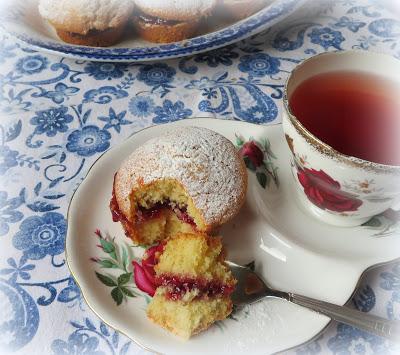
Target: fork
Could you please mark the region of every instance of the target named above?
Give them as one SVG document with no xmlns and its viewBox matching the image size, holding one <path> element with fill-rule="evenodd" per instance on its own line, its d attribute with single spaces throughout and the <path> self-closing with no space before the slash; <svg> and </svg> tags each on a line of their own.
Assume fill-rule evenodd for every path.
<svg viewBox="0 0 400 355">
<path fill-rule="evenodd" d="M 360 329 L 375 335 L 381 336 L 393 341 L 400 342 L 400 321 L 388 320 L 353 309 L 343 306 L 341 306 L 292 293 L 275 290 L 269 287 L 250 267 L 238 265 L 230 261 L 226 261 L 233 275 L 238 281 L 235 290 L 232 294 L 232 300 L 235 306 L 241 306 L 253 303 L 265 298 L 279 298 L 310 309 L 316 312 L 329 317 L 332 319 Z"/>
</svg>

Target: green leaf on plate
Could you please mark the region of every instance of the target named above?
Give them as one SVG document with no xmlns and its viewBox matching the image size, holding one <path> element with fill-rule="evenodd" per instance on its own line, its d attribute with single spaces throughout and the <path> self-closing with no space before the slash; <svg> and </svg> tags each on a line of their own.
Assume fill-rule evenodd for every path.
<svg viewBox="0 0 400 355">
<path fill-rule="evenodd" d="M 372 217 L 372 218 L 363 224 L 361 226 L 372 227 L 376 228 L 382 226 L 382 224 L 381 220 L 377 217 Z"/>
<path fill-rule="evenodd" d="M 123 285 L 129 282 L 132 278 L 132 273 L 127 273 L 120 275 L 118 278 L 118 285 Z"/>
<path fill-rule="evenodd" d="M 102 247 L 104 251 L 105 252 L 109 254 L 114 253 L 115 256 L 115 247 L 113 243 L 102 238 L 100 238 L 100 242 Z"/>
<path fill-rule="evenodd" d="M 105 285 L 110 287 L 117 286 L 117 284 L 111 277 L 101 274 L 97 272 L 95 272 L 96 275 L 99 280 Z"/>
<path fill-rule="evenodd" d="M 266 188 L 267 184 L 267 175 L 265 173 L 261 172 L 257 172 L 256 175 L 258 181 L 260 185 L 264 188 Z"/>
<path fill-rule="evenodd" d="M 249 158 L 250 157 L 244 156 L 243 159 L 247 168 L 252 171 L 256 171 L 256 168 L 252 162 Z"/>
<path fill-rule="evenodd" d="M 241 136 L 237 135 L 236 136 L 236 144 L 239 148 L 244 144 L 244 140 Z"/>
<path fill-rule="evenodd" d="M 120 286 L 120 288 L 123 293 L 124 294 L 129 297 L 136 297 L 136 296 L 132 291 L 127 288 L 123 286 Z"/>
<path fill-rule="evenodd" d="M 118 268 L 118 266 L 113 260 L 109 259 L 103 259 L 98 262 L 101 266 L 101 267 L 106 268 Z"/>
<path fill-rule="evenodd" d="M 122 249 L 122 259 L 123 267 L 126 271 L 127 270 L 128 260 L 128 252 L 125 246 L 123 244 Z"/>
<path fill-rule="evenodd" d="M 113 299 L 116 303 L 118 305 L 120 305 L 122 303 L 123 299 L 123 294 L 120 288 L 119 287 L 115 287 L 111 292 L 111 295 Z"/>
</svg>

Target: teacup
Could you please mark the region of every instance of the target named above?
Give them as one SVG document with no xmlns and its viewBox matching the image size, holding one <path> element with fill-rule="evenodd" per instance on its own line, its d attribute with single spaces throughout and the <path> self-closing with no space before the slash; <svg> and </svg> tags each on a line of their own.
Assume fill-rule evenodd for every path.
<svg viewBox="0 0 400 355">
<path fill-rule="evenodd" d="M 400 61 L 387 55 L 369 52 L 355 51 L 344 51 L 319 54 L 298 65 L 291 74 L 286 84 L 284 99 L 283 128 L 288 145 L 291 151 L 291 164 L 298 197 L 305 208 L 323 222 L 339 226 L 355 226 L 363 224 L 374 216 L 382 213 L 389 208 L 398 208 L 400 200 L 400 166 L 377 163 L 341 153 L 308 131 L 294 114 L 290 104 L 290 98 L 296 88 L 306 80 L 319 74 L 338 71 L 360 71 L 378 75 L 400 84 Z"/>
</svg>

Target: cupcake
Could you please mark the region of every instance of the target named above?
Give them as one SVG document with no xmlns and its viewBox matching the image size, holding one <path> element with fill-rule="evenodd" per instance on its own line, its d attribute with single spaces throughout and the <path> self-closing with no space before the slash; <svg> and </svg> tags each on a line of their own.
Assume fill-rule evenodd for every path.
<svg viewBox="0 0 400 355">
<path fill-rule="evenodd" d="M 114 178 L 113 193 L 110 206 L 114 221 L 121 222 L 127 235 L 137 244 L 150 245 L 181 232 L 201 232 L 208 233 L 230 220 L 236 215 L 244 202 L 247 188 L 247 173 L 244 163 L 233 144 L 220 134 L 204 128 L 194 127 L 185 127 L 176 129 L 148 141 L 132 153 L 121 165 Z"/>
<path fill-rule="evenodd" d="M 142 272 L 143 268 L 147 268 L 147 273 L 151 274 L 150 280 L 146 281 L 154 284 L 146 287 L 155 290 L 150 292 L 153 297 L 147 309 L 147 315 L 150 320 L 177 335 L 186 339 L 197 333 L 206 329 L 216 321 L 225 319 L 232 311 L 232 302 L 230 296 L 235 288 L 236 282 L 231 272 L 224 262 L 224 252 L 220 238 L 208 236 L 204 234 L 183 233 L 176 235 L 160 245 L 152 248 L 145 254 L 145 258 L 142 262 L 142 267 L 136 262 L 134 263 L 135 279 L 138 286 L 146 291 L 146 288 L 138 274 Z"/>
<path fill-rule="evenodd" d="M 79 45 L 104 47 L 102 46 L 110 46 L 116 43 L 121 39 L 128 21 L 131 16 L 134 6 L 133 0 L 40 0 L 39 5 L 39 11 L 42 17 L 48 21 L 55 29 L 59 37 L 66 42 Z"/>
<path fill-rule="evenodd" d="M 144 39 L 151 42 L 162 43 L 167 43 L 180 41 L 194 36 L 198 29 L 202 19 L 210 14 L 216 6 L 217 0 L 194 0 L 190 1 L 186 0 L 134 0 L 138 9 L 133 19 L 134 26 L 138 34 Z"/>
</svg>

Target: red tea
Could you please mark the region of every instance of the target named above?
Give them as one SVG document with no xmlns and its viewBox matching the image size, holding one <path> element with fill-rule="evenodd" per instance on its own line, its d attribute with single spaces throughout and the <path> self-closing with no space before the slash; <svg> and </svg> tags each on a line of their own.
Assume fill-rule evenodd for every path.
<svg viewBox="0 0 400 355">
<path fill-rule="evenodd" d="M 400 166 L 400 85 L 382 77 L 364 72 L 350 71 L 337 71 L 316 75 L 306 80 L 295 89 L 290 98 L 289 103 L 292 111 L 305 128 L 322 141 L 341 153 L 377 163 Z"/>
</svg>

